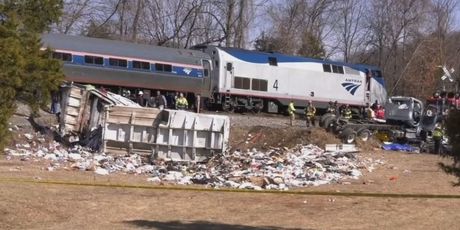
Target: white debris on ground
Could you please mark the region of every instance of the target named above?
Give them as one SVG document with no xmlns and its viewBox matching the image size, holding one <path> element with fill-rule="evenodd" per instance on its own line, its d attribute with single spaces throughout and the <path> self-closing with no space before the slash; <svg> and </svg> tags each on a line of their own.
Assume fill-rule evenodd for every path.
<svg viewBox="0 0 460 230">
<path fill-rule="evenodd" d="M 100 175 L 106 175 L 117 172 L 150 175 L 147 181 L 158 183 L 168 183 L 184 185 L 191 184 L 200 184 L 216 188 L 232 188 L 260 190 L 265 189 L 285 190 L 296 187 L 313 186 L 339 182 L 349 179 L 358 179 L 362 174 L 363 169 L 371 172 L 379 165 L 384 164 L 383 160 L 375 160 L 371 158 L 359 158 L 355 153 L 327 152 L 314 145 L 300 146 L 291 149 L 283 148 L 274 148 L 265 152 L 254 149 L 244 152 L 236 151 L 231 154 L 214 156 L 205 163 L 177 162 L 157 160 L 151 162 L 148 158 L 135 154 L 123 156 L 113 156 L 102 153 L 93 153 L 78 145 L 71 148 L 66 148 L 56 142 L 45 142 L 43 137 L 39 134 L 27 134 L 26 136 L 28 143 L 16 145 L 14 149 L 4 149 L 8 160 L 18 156 L 21 160 L 40 159 L 49 161 L 49 166 L 43 169 L 51 172 L 59 168 L 69 168 L 85 171 L 92 171 Z"/>
</svg>

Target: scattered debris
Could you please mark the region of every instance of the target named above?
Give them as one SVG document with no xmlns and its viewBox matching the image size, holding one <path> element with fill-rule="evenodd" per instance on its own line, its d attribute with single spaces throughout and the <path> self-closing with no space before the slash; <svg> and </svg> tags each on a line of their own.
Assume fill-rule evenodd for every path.
<svg viewBox="0 0 460 230">
<path fill-rule="evenodd" d="M 325 150 L 328 152 L 338 152 L 336 151 L 345 152 L 358 152 L 358 150 L 354 144 L 326 144 L 325 146 Z"/>
<path fill-rule="evenodd" d="M 96 174 L 103 175 L 108 175 L 109 173 L 107 169 L 102 168 L 98 167 L 95 171 Z"/>
<path fill-rule="evenodd" d="M 26 133 L 26 134 L 23 135 L 29 140 L 29 141 L 33 139 L 33 135 L 31 134 Z"/>
<path fill-rule="evenodd" d="M 15 149 L 4 149 L 9 157 L 26 157 L 32 159 L 42 159 L 50 161 L 50 166 L 44 169 L 51 172 L 59 168 L 92 171 L 99 175 L 106 175 L 116 172 L 150 175 L 147 181 L 158 183 L 168 183 L 185 185 L 192 184 L 201 184 L 216 188 L 223 187 L 258 190 L 265 189 L 286 190 L 290 188 L 308 186 L 315 186 L 332 183 L 338 183 L 343 180 L 356 179 L 362 176 L 362 169 L 371 172 L 378 165 L 384 164 L 383 160 L 374 160 L 370 158 L 359 159 L 355 153 L 338 151 L 328 152 L 314 145 L 303 146 L 299 145 L 291 149 L 282 147 L 278 148 L 273 147 L 267 151 L 259 151 L 255 149 L 248 151 L 235 151 L 231 154 L 220 154 L 214 156 L 204 163 L 169 161 L 157 159 L 153 160 L 149 157 L 136 154 L 117 156 L 108 155 L 104 153 L 95 153 L 78 145 L 70 148 L 66 148 L 55 141 L 47 143 L 35 143 L 32 147 L 25 144 L 17 144 Z M 346 185 L 351 182 L 341 182 Z M 38 138 L 32 135 L 32 139 Z"/>
<path fill-rule="evenodd" d="M 373 180 L 366 180 L 368 181 L 363 181 L 363 184 L 371 184 L 376 182 Z"/>
</svg>

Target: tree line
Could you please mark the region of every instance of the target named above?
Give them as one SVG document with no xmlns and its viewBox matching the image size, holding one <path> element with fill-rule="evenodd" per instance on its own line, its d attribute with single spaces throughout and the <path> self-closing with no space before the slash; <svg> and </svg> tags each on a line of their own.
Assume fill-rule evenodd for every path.
<svg viewBox="0 0 460 230">
<path fill-rule="evenodd" d="M 456 60 L 459 56 L 459 31 L 455 31 L 454 24 L 455 13 L 459 6 L 457 0 L 288 0 L 284 1 L 270 0 L 86 0 L 65 0 L 61 20 L 52 26 L 55 32 L 121 40 L 177 48 L 187 48 L 200 44 L 211 44 L 232 47 L 278 52 L 288 54 L 357 63 L 363 63 L 379 66 L 385 75 L 388 91 L 393 95 L 404 95 L 425 98 L 442 86 L 440 64 L 459 69 L 460 65 Z"/>
<path fill-rule="evenodd" d="M 45 31 L 49 31 L 50 25 L 57 22 L 61 16 L 63 2 L 59 0 L 45 0 L 39 1 L 17 0 L 0 0 L 0 49 L 1 53 L 0 58 L 0 151 L 3 150 L 4 145 L 8 143 L 10 135 L 8 127 L 9 120 L 16 109 L 16 101 L 21 100 L 30 106 L 33 111 L 37 111 L 41 106 L 46 106 L 50 98 L 50 92 L 57 89 L 64 78 L 59 61 L 49 58 L 51 54 L 49 50 L 41 50 L 41 46 L 40 35 Z"/>
</svg>

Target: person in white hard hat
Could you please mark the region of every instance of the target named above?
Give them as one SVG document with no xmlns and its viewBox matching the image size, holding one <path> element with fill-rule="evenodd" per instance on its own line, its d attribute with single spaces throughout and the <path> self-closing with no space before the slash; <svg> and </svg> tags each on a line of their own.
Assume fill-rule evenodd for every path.
<svg viewBox="0 0 460 230">
<path fill-rule="evenodd" d="M 142 106 L 145 106 L 144 97 L 143 98 L 143 93 L 144 92 L 140 91 L 138 93 L 137 99 L 137 103 Z"/>
</svg>

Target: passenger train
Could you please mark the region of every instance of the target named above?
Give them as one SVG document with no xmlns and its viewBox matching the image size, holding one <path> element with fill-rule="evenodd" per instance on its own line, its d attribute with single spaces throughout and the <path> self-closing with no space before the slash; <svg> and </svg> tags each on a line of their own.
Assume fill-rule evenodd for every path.
<svg viewBox="0 0 460 230">
<path fill-rule="evenodd" d="M 121 88 L 153 89 L 169 92 L 179 91 L 201 96 L 207 107 L 218 107 L 224 110 L 241 109 L 276 113 L 285 111 L 289 102 L 293 100 L 297 107 L 303 107 L 309 99 L 319 108 L 326 108 L 328 102 L 332 101 L 358 107 L 377 101 L 381 103 L 385 102 L 387 95 L 382 74 L 378 67 L 352 64 L 279 54 L 213 46 L 197 46 L 190 49 L 177 49 L 103 39 L 57 34 L 42 34 L 43 48 L 53 48 L 53 57 L 63 61 L 66 79 L 70 81 L 110 86 L 117 86 Z"/>
</svg>

